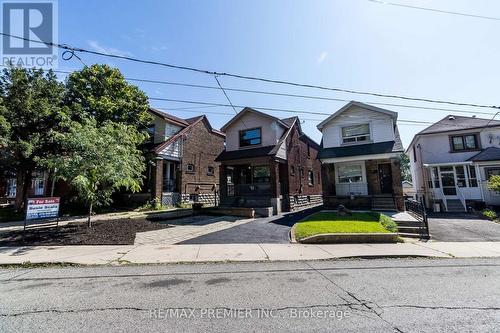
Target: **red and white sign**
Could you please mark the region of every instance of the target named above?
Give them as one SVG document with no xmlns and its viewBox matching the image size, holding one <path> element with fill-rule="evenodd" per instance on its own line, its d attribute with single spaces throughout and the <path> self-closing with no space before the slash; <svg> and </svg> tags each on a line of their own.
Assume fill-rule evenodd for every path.
<svg viewBox="0 0 500 333">
<path fill-rule="evenodd" d="M 60 197 L 50 197 L 48 198 L 32 198 L 27 200 L 26 220 L 44 219 L 51 218 L 55 218 L 59 216 Z"/>
</svg>

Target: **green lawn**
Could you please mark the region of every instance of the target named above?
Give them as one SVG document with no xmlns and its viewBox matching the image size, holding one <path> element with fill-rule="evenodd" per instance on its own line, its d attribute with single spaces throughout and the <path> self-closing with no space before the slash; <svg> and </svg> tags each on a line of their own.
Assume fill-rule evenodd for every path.
<svg viewBox="0 0 500 333">
<path fill-rule="evenodd" d="M 354 213 L 350 216 L 340 216 L 332 212 L 321 212 L 309 216 L 296 224 L 295 231 L 295 235 L 297 239 L 302 239 L 306 237 L 318 234 L 335 233 L 380 233 L 397 232 L 397 225 L 387 216 L 376 212 Z"/>
</svg>

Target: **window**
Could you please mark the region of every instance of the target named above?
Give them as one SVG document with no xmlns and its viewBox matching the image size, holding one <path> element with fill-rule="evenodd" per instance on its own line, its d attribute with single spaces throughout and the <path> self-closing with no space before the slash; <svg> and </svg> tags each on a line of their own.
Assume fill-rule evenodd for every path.
<svg viewBox="0 0 500 333">
<path fill-rule="evenodd" d="M 15 178 L 11 178 L 7 180 L 7 188 L 6 195 L 8 198 L 12 198 L 16 197 L 16 180 Z"/>
<path fill-rule="evenodd" d="M 252 129 L 244 130 L 240 131 L 240 147 L 250 146 L 257 145 L 261 144 L 261 128 L 256 128 Z"/>
<path fill-rule="evenodd" d="M 352 143 L 368 141 L 370 138 L 370 133 L 369 124 L 360 124 L 362 125 L 358 125 L 343 127 L 342 130 L 342 137 L 343 143 Z"/>
<path fill-rule="evenodd" d="M 301 178 L 304 178 L 304 169 L 301 167 L 299 167 L 299 173 Z"/>
<path fill-rule="evenodd" d="M 191 173 L 195 171 L 195 167 L 194 164 L 187 164 L 186 169 L 186 171 Z"/>
<path fill-rule="evenodd" d="M 487 176 L 487 180 L 489 180 L 491 176 L 496 175 L 500 175 L 500 168 L 485 168 L 486 176 Z"/>
<path fill-rule="evenodd" d="M 307 143 L 307 156 L 310 157 L 310 145 L 311 144 Z"/>
<path fill-rule="evenodd" d="M 452 151 L 460 151 L 473 150 L 478 149 L 479 145 L 478 144 L 477 134 L 469 134 L 471 135 L 453 136 L 451 137 Z"/>
<path fill-rule="evenodd" d="M 430 170 L 430 174 L 431 181 L 430 179 L 431 185 L 430 187 L 439 188 L 440 188 L 440 184 L 439 180 L 438 171 L 437 167 L 432 167 Z"/>
<path fill-rule="evenodd" d="M 478 185 L 477 177 L 476 174 L 476 170 L 474 166 L 470 165 L 469 164 L 468 169 L 469 187 L 477 187 Z"/>
<path fill-rule="evenodd" d="M 349 165 L 347 166 L 339 166 L 338 169 L 338 173 L 339 183 L 350 183 L 363 182 L 362 167 L 361 165 Z"/>
<path fill-rule="evenodd" d="M 290 172 L 291 176 L 295 176 L 295 167 L 293 166 L 291 166 L 291 168 Z"/>
<path fill-rule="evenodd" d="M 465 175 L 465 170 L 463 166 L 455 166 L 455 168 L 457 184 L 458 187 L 467 187 Z"/>
<path fill-rule="evenodd" d="M 207 174 L 210 175 L 214 175 L 214 167 L 212 166 L 208 166 L 207 170 Z"/>
<path fill-rule="evenodd" d="M 309 170 L 308 173 L 308 184 L 312 186 L 313 184 L 314 186 L 314 175 L 312 170 Z"/>
<path fill-rule="evenodd" d="M 150 142 L 154 142 L 155 130 L 155 126 L 154 124 L 150 124 L 147 128 L 146 130 L 149 136 L 149 140 Z"/>
<path fill-rule="evenodd" d="M 414 147 L 413 150 L 413 161 L 416 162 L 417 160 L 416 147 Z"/>
<path fill-rule="evenodd" d="M 252 171 L 253 171 L 253 182 L 256 183 L 269 183 L 270 181 L 270 171 L 269 167 L 265 166 L 260 166 L 258 167 L 254 167 Z"/>
</svg>

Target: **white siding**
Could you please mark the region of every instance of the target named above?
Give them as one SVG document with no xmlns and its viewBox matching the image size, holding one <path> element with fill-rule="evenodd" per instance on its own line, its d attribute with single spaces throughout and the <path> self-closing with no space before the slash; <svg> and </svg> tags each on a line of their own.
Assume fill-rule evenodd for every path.
<svg viewBox="0 0 500 333">
<path fill-rule="evenodd" d="M 232 151 L 240 149 L 239 144 L 239 132 L 242 130 L 261 127 L 262 143 L 260 146 L 267 146 L 276 145 L 281 137 L 285 133 L 285 128 L 274 120 L 270 118 L 251 112 L 247 112 L 237 121 L 226 129 L 226 151 Z M 252 147 L 244 147 L 243 149 Z"/>
<path fill-rule="evenodd" d="M 173 142 L 163 149 L 160 153 L 160 155 L 167 157 L 175 158 L 176 159 L 181 157 L 181 152 L 182 138 L 179 138 Z"/>
<path fill-rule="evenodd" d="M 393 141 L 395 137 L 392 117 L 383 113 L 364 109 L 356 106 L 353 106 L 325 125 L 322 130 L 323 138 L 323 145 L 325 148 L 338 147 L 342 145 L 342 139 L 341 128 L 345 126 L 368 123 L 370 126 L 370 143 Z"/>
</svg>

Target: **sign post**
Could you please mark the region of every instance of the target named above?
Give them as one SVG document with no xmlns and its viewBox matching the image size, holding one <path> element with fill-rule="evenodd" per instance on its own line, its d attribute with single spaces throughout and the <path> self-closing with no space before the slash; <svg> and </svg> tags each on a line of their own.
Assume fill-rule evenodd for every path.
<svg viewBox="0 0 500 333">
<path fill-rule="evenodd" d="M 36 220 L 51 219 L 56 218 L 56 227 L 58 226 L 59 218 L 60 197 L 48 197 L 46 198 L 27 198 L 26 213 L 24 223 L 24 230 L 26 230 L 28 221 Z"/>
</svg>

